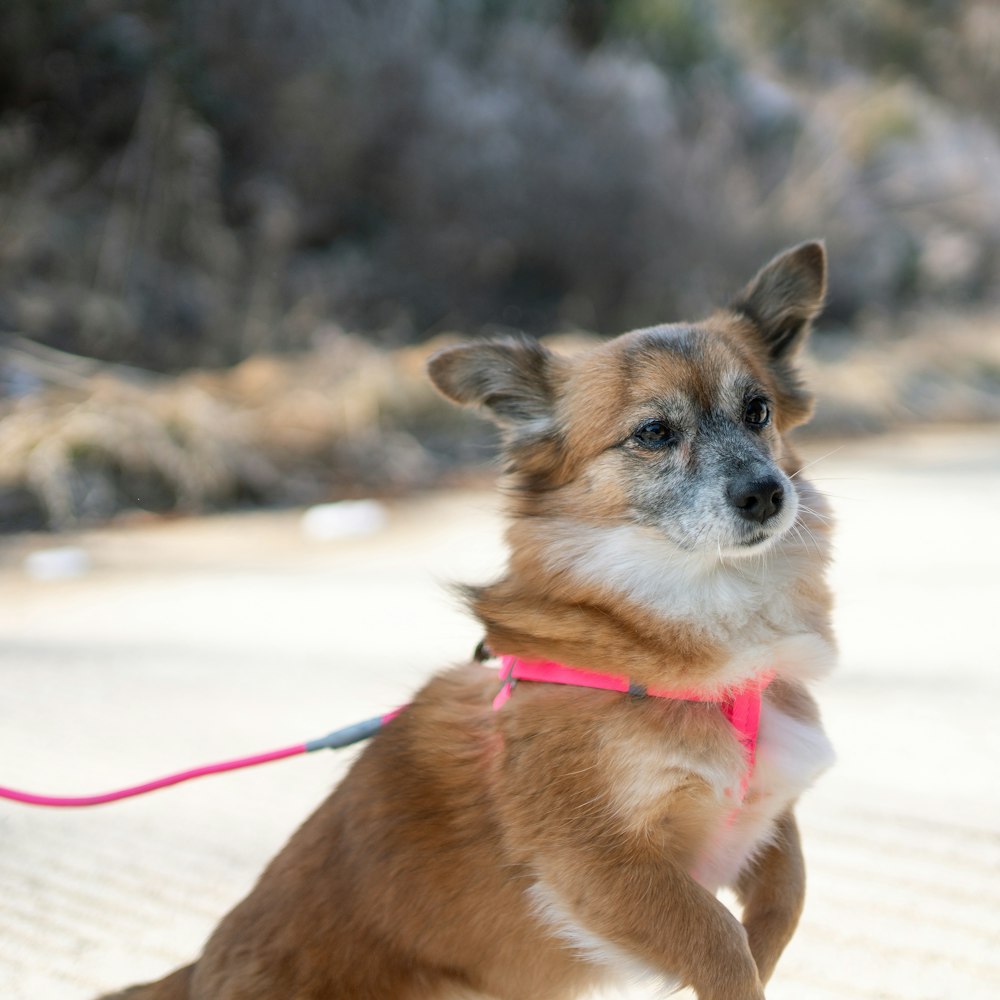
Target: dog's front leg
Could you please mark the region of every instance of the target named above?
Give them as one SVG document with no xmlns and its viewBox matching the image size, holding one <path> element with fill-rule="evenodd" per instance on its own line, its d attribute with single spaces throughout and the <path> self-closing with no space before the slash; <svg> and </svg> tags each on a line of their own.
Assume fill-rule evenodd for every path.
<svg viewBox="0 0 1000 1000">
<path fill-rule="evenodd" d="M 701 886 L 678 865 L 657 852 L 632 843 L 617 850 L 605 845 L 601 850 L 546 865 L 536 889 L 542 912 L 570 939 L 578 936 L 588 944 L 586 950 L 599 955 L 605 943 L 609 954 L 624 952 L 647 966 L 695 988 L 699 1000 L 764 1000 L 763 988 L 743 927 L 715 897 Z"/>
<path fill-rule="evenodd" d="M 743 922 L 762 983 L 768 981 L 781 954 L 795 930 L 803 908 L 805 887 L 805 868 L 797 825 L 793 814 L 789 810 L 778 822 L 775 839 L 739 878 L 736 890 L 743 908 Z"/>
</svg>

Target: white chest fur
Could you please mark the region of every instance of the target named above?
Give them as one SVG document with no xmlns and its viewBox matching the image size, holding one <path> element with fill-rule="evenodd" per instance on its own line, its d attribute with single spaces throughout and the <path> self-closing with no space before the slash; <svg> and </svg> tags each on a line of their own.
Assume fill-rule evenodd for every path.
<svg viewBox="0 0 1000 1000">
<path fill-rule="evenodd" d="M 756 764 L 745 802 L 707 846 L 694 873 L 699 882 L 712 891 L 732 883 L 749 859 L 767 843 L 773 834 L 775 821 L 834 760 L 833 748 L 819 724 L 795 719 L 765 701 L 762 705 Z"/>
</svg>

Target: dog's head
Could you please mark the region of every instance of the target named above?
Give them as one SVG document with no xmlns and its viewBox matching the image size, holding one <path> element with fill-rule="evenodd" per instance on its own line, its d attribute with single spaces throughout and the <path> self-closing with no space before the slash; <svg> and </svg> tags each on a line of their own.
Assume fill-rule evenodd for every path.
<svg viewBox="0 0 1000 1000">
<path fill-rule="evenodd" d="M 456 402 L 484 407 L 502 428 L 508 470 L 520 501 L 519 513 L 605 525 L 634 524 L 649 526 L 682 551 L 729 557 L 759 553 L 785 534 L 796 520 L 799 502 L 795 484 L 784 465 L 784 432 L 808 418 L 813 401 L 800 382 L 794 360 L 824 299 L 826 266 L 823 245 L 813 241 L 788 250 L 765 266 L 730 305 L 698 323 L 666 325 L 630 332 L 571 358 L 555 354 L 531 338 L 507 337 L 449 347 L 431 357 L 428 371 L 439 391 Z"/>
</svg>

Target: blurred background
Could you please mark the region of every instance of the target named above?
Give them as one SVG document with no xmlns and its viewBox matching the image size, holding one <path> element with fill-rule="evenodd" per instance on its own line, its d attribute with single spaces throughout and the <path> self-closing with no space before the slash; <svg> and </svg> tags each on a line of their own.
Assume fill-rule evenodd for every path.
<svg viewBox="0 0 1000 1000">
<path fill-rule="evenodd" d="M 992 0 L 880 0 L 841 4 L 801 0 L 4 0 L 0 16 L 0 528 L 74 528 L 131 508 L 162 512 L 296 503 L 425 487 L 489 453 L 489 434 L 437 402 L 420 373 L 428 341 L 512 329 L 538 334 L 614 334 L 636 326 L 695 317 L 739 288 L 772 252 L 807 238 L 825 237 L 831 258 L 830 298 L 813 351 L 824 370 L 823 402 L 812 433 L 868 433 L 912 422 L 983 420 L 1000 416 L 1000 11 Z"/>
<path fill-rule="evenodd" d="M 770 1000 L 995 1000 L 1000 994 L 999 660 L 995 625 L 1000 593 L 1000 7 L 992 0 L 6 0 L 2 0 L 0 17 L 0 784 L 46 794 L 88 794 L 311 738 L 406 702 L 428 673 L 469 656 L 480 631 L 442 584 L 488 580 L 504 562 L 491 429 L 436 397 L 422 373 L 428 352 L 449 340 L 520 329 L 566 345 L 664 321 L 693 319 L 734 294 L 775 251 L 809 238 L 827 240 L 831 291 L 806 360 L 820 407 L 799 438 L 811 478 L 831 499 L 838 521 L 833 579 L 842 665 L 818 693 L 840 762 L 800 807 L 811 884 L 805 918 L 767 991 Z M 0 996 L 5 1000 L 81 1000 L 190 961 L 209 932 L 352 761 L 351 750 L 229 775 L 98 810 L 44 811 L 0 802 Z"/>
</svg>

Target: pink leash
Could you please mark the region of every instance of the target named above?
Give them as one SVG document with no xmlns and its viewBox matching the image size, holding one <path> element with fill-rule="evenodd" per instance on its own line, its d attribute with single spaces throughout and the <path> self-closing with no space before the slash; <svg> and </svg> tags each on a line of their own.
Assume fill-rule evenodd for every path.
<svg viewBox="0 0 1000 1000">
<path fill-rule="evenodd" d="M 193 768 L 141 784 L 97 795 L 70 797 L 40 795 L 0 786 L 0 798 L 31 805 L 61 808 L 87 807 L 126 799 L 201 777 L 255 766 L 323 749 L 337 749 L 367 739 L 402 710 L 398 709 L 385 715 L 366 720 L 335 731 L 319 739 L 268 752 Z"/>
<path fill-rule="evenodd" d="M 279 750 L 198 767 L 167 776 L 145 783 L 101 794 L 73 797 L 49 796 L 25 792 L 0 786 L 0 797 L 25 804 L 62 808 L 94 806 L 133 797 L 208 775 L 254 766 L 308 752 L 304 743 Z"/>
</svg>

